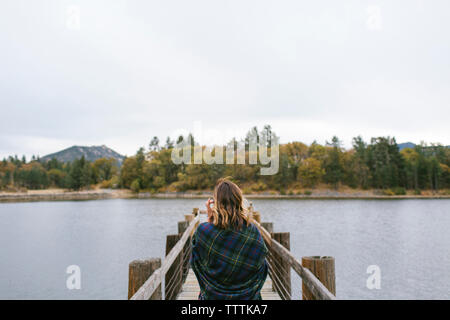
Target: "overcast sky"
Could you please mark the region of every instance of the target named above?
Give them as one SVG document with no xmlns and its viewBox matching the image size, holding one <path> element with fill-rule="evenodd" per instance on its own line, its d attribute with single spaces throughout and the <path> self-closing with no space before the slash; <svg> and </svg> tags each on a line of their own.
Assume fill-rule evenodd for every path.
<svg viewBox="0 0 450 320">
<path fill-rule="evenodd" d="M 147 146 L 152 136 L 157 135 L 162 140 L 183 130 L 193 131 L 196 124 L 206 131 L 215 129 L 222 140 L 244 135 L 251 126 L 270 124 L 283 141 L 324 142 L 337 134 L 349 148 L 353 136 L 362 135 L 367 141 L 373 136 L 395 136 L 398 142 L 438 142 L 450 145 L 450 2 L 446 0 L 328 1 L 294 1 L 140 0 L 70 0 L 37 1 L 5 0 L 0 4 L 0 158 L 11 154 L 44 155 L 74 145 L 106 145 L 123 154 L 132 155 L 141 146 Z"/>
</svg>

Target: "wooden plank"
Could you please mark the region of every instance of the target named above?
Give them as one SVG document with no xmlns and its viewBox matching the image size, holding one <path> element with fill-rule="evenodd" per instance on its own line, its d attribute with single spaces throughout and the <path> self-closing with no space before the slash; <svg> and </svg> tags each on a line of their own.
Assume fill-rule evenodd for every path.
<svg viewBox="0 0 450 320">
<path fill-rule="evenodd" d="M 253 219 L 259 223 L 261 223 L 261 216 L 259 212 L 257 211 L 253 211 L 252 214 Z"/>
<path fill-rule="evenodd" d="M 200 291 L 200 288 L 198 282 L 192 269 L 189 269 L 188 275 L 180 293 L 177 298 L 177 300 L 198 300 L 198 296 Z M 263 300 L 281 300 L 280 296 L 276 292 L 272 291 L 272 284 L 271 280 L 268 276 L 261 290 L 261 295 Z"/>
<path fill-rule="evenodd" d="M 171 300 L 175 298 L 181 288 L 182 283 L 182 263 L 181 259 L 183 254 L 179 254 L 172 265 L 168 270 L 165 276 L 165 300 Z M 169 254 L 172 249 L 181 238 L 181 234 L 174 235 L 167 235 L 166 240 L 166 255 Z"/>
<path fill-rule="evenodd" d="M 285 259 L 286 259 L 297 274 L 302 278 L 303 282 L 313 295 L 316 299 L 323 300 L 335 300 L 336 298 L 314 275 L 311 271 L 303 267 L 299 261 L 285 248 L 281 244 L 276 241 L 272 239 L 272 249 Z"/>
<path fill-rule="evenodd" d="M 258 222 L 253 222 L 258 226 L 259 230 L 263 233 L 263 237 L 267 245 L 271 247 L 274 251 L 288 261 L 293 270 L 302 278 L 303 283 L 310 291 L 316 299 L 323 300 L 334 300 L 336 299 L 335 295 L 328 290 L 323 283 L 318 280 L 311 271 L 303 267 L 299 261 L 292 255 L 290 251 L 283 247 L 280 243 L 273 239 L 272 238 L 270 242 L 266 240 L 269 234 Z"/>
<path fill-rule="evenodd" d="M 188 228 L 189 224 L 189 222 L 187 221 L 179 221 L 178 224 L 178 232 L 179 234 L 183 234 L 186 229 Z"/>
<path fill-rule="evenodd" d="M 185 221 L 187 221 L 189 223 L 193 220 L 195 219 L 196 215 L 192 214 L 186 214 L 185 217 Z M 191 235 L 192 237 L 195 231 L 195 229 L 193 229 L 191 233 Z M 197 221 L 196 226 L 197 228 L 199 224 L 199 221 Z"/>
<path fill-rule="evenodd" d="M 263 222 L 260 224 L 262 228 L 263 228 L 269 233 L 273 233 L 273 223 L 271 222 Z"/>
<path fill-rule="evenodd" d="M 273 261 L 268 260 L 273 268 L 274 275 L 274 279 L 272 279 L 274 284 L 273 288 L 277 290 L 281 297 L 286 300 L 291 300 L 291 268 L 289 262 L 282 256 L 274 252 L 274 250 L 271 250 Z M 273 242 L 276 241 L 282 245 L 285 249 L 290 250 L 290 232 L 281 232 L 279 233 L 272 233 Z"/>
<path fill-rule="evenodd" d="M 335 276 L 335 261 L 333 257 L 323 256 L 325 257 L 317 256 L 310 257 L 302 257 L 302 266 L 307 269 L 311 271 L 320 282 L 324 284 L 327 289 L 334 295 L 336 295 Z M 311 294 L 306 286 L 302 283 L 302 296 L 303 300 L 312 300 L 316 298 Z"/>
<path fill-rule="evenodd" d="M 153 273 L 148 279 L 139 289 L 130 299 L 131 300 L 149 300 L 153 294 L 156 290 L 156 289 L 161 287 L 161 268 L 160 268 L 153 272 Z"/>
<path fill-rule="evenodd" d="M 132 261 L 129 265 L 129 278 L 128 295 L 128 299 L 130 299 L 153 273 L 156 270 L 161 266 L 161 258 L 151 258 L 146 260 L 136 260 Z M 154 293 L 151 298 L 151 300 L 161 300 L 161 288 L 159 287 Z"/>
<path fill-rule="evenodd" d="M 168 270 L 176 259 L 178 255 L 182 250 L 187 240 L 190 239 L 190 234 L 195 228 L 200 216 L 196 216 L 191 222 L 189 226 L 183 234 L 181 238 L 165 258 L 162 263 L 161 267 L 157 269 L 130 299 L 131 300 L 148 300 L 161 283 L 162 281 L 161 276 L 166 274 Z"/>
</svg>

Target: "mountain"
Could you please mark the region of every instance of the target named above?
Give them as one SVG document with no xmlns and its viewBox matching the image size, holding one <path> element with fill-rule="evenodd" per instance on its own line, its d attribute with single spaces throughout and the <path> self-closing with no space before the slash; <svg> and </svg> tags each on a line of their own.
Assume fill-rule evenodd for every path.
<svg viewBox="0 0 450 320">
<path fill-rule="evenodd" d="M 41 157 L 41 161 L 48 161 L 55 157 L 59 161 L 66 162 L 70 162 L 76 159 L 80 158 L 84 155 L 85 159 L 90 161 L 94 161 L 100 158 L 113 158 L 117 160 L 120 165 L 125 157 L 104 145 L 101 146 L 73 146 L 64 150 Z"/>
<path fill-rule="evenodd" d="M 414 148 L 415 146 L 415 144 L 410 142 L 405 142 L 407 143 L 400 143 L 399 142 L 398 147 L 400 151 L 406 148 Z"/>
<path fill-rule="evenodd" d="M 407 143 L 402 143 L 398 144 L 398 147 L 401 152 L 402 149 L 409 148 L 413 148 L 417 145 L 416 144 L 409 142 L 405 142 Z M 445 146 L 446 148 L 450 148 L 450 146 Z"/>
</svg>

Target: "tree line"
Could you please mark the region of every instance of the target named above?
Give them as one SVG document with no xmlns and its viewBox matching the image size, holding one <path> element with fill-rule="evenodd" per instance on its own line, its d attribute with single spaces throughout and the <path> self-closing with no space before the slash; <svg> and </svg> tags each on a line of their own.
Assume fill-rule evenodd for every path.
<svg viewBox="0 0 450 320">
<path fill-rule="evenodd" d="M 274 175 L 259 175 L 261 164 L 249 164 L 250 150 L 249 141 L 259 141 L 264 137 L 270 153 L 272 140 L 278 138 L 268 125 L 260 131 L 254 126 L 241 141 L 245 146 L 246 164 L 205 164 L 175 164 L 171 157 L 174 146 L 184 141 L 189 141 L 191 149 L 198 145 L 194 136 L 179 137 L 176 142 L 167 137 L 165 144 L 161 144 L 158 136 L 151 139 L 148 148 L 140 148 L 133 157 L 126 157 L 119 169 L 114 159 L 101 159 L 91 162 L 82 158 L 69 163 L 62 163 L 55 159 L 45 162 L 35 159 L 29 162 L 11 156 L 0 163 L 0 188 L 21 187 L 31 189 L 38 189 L 52 187 L 66 188 L 78 190 L 96 184 L 106 187 L 128 188 L 134 191 L 147 190 L 151 192 L 184 192 L 190 190 L 207 190 L 213 187 L 218 178 L 228 176 L 241 185 L 245 193 L 271 191 L 290 193 L 298 189 L 323 187 L 337 189 L 342 186 L 346 186 L 357 189 L 376 189 L 388 194 L 405 194 L 407 190 L 413 190 L 418 194 L 423 190 L 446 190 L 450 188 L 450 148 L 439 145 L 418 145 L 413 148 L 406 148 L 400 151 L 395 139 L 390 137 L 378 137 L 366 142 L 359 136 L 352 139 L 352 148 L 347 150 L 342 147 L 342 143 L 336 136 L 322 145 L 315 142 L 309 145 L 299 142 L 292 142 L 279 145 L 279 172 Z M 228 145 L 235 145 L 237 139 L 233 139 Z"/>
<path fill-rule="evenodd" d="M 42 161 L 37 157 L 28 162 L 23 156 L 21 160 L 16 156 L 3 159 L 0 163 L 0 190 L 9 190 L 13 191 L 27 189 L 45 189 L 51 187 L 78 190 L 89 187 L 94 184 L 100 184 L 105 187 L 110 187 L 114 184 L 119 185 L 119 168 L 115 159 L 108 159 L 102 158 L 92 162 L 88 161 L 83 157 L 67 163 L 61 162 L 54 158 L 48 161 Z"/>
</svg>

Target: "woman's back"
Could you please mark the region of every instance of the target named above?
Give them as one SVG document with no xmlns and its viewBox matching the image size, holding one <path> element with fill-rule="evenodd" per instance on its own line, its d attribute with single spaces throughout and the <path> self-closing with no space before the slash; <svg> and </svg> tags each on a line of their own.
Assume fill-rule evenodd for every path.
<svg viewBox="0 0 450 320">
<path fill-rule="evenodd" d="M 201 289 L 200 299 L 260 299 L 260 291 L 267 276 L 267 265 L 265 259 L 268 251 L 257 227 L 251 223 L 243 225 L 240 229 L 234 228 L 221 229 L 208 221 L 199 226 L 193 238 L 193 248 L 191 264 L 196 275 Z"/>
</svg>

